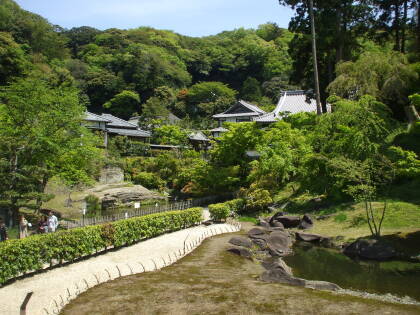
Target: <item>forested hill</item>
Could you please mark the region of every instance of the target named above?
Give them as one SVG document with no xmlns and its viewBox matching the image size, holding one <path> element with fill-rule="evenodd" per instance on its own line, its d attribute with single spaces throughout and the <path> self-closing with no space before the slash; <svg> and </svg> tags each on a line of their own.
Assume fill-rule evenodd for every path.
<svg viewBox="0 0 420 315">
<path fill-rule="evenodd" d="M 169 31 L 143 27 L 128 30 L 110 29 L 102 31 L 89 27 L 81 27 L 68 30 L 52 24 L 40 16 L 23 10 L 11 0 L 0 0 L 0 84 L 5 84 L 34 68 L 56 76 L 61 80 L 74 78 L 77 85 L 80 89 L 82 98 L 90 110 L 97 112 L 106 110 L 126 118 L 135 113 L 141 113 L 143 105 L 149 100 L 146 111 L 157 113 L 167 108 L 182 117 L 189 116 L 207 116 L 225 108 L 234 98 L 239 96 L 269 108 L 277 100 L 279 89 L 287 87 L 292 64 L 288 51 L 288 45 L 294 35 L 272 23 L 263 24 L 257 29 L 240 29 L 224 32 L 214 36 L 199 38 L 188 37 Z M 195 84 L 200 82 L 211 82 L 207 84 Z"/>
</svg>

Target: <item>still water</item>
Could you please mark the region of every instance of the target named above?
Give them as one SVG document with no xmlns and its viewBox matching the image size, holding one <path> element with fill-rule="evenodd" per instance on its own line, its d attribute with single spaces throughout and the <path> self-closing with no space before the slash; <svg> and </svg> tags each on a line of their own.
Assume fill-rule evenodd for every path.
<svg viewBox="0 0 420 315">
<path fill-rule="evenodd" d="M 337 250 L 321 248 L 305 243 L 297 243 L 294 247 L 294 254 L 284 258 L 285 262 L 293 269 L 294 276 L 310 280 L 321 280 L 335 283 L 343 288 L 382 294 L 390 293 L 397 296 L 409 296 L 420 302 L 420 263 L 414 263 L 398 261 L 377 262 L 371 261 L 353 260 L 337 251 Z"/>
</svg>

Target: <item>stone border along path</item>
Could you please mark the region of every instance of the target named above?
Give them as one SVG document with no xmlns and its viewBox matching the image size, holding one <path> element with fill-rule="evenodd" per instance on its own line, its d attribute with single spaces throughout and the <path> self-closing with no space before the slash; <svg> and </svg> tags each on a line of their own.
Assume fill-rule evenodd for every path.
<svg viewBox="0 0 420 315">
<path fill-rule="evenodd" d="M 17 281 L 0 289 L 0 314 L 14 315 L 20 313 L 20 307 L 27 293 L 34 292 L 27 306 L 27 314 L 45 315 L 58 314 L 64 306 L 83 292 L 99 284 L 125 276 L 158 270 L 172 264 L 190 253 L 201 244 L 204 239 L 220 234 L 238 232 L 241 228 L 240 223 L 236 222 L 206 226 L 202 225 L 159 236 L 124 248 L 65 266 L 34 275 Z"/>
</svg>

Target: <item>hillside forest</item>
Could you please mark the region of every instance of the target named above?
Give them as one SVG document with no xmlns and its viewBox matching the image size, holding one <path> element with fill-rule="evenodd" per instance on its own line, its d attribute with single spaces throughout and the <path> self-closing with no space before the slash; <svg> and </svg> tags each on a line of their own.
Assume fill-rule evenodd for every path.
<svg viewBox="0 0 420 315">
<path fill-rule="evenodd" d="M 100 30 L 86 26 L 67 29 L 52 24 L 42 17 L 22 9 L 12 0 L 0 0 L 0 178 L 0 206 L 17 214 L 23 208 L 36 210 L 53 197 L 44 190 L 51 179 L 58 179 L 71 188 L 94 184 L 103 165 L 116 164 L 124 168 L 127 180 L 156 190 L 196 196 L 235 192 L 246 201 L 246 211 L 255 213 L 283 199 L 286 190 L 298 205 L 318 197 L 329 203 L 399 200 L 418 211 L 420 175 L 419 145 L 420 127 L 418 112 L 420 108 L 420 1 L 337 1 L 314 1 L 314 19 L 316 24 L 319 76 L 323 114 L 303 113 L 287 116 L 275 124 L 262 128 L 254 123 L 227 124 L 228 131 L 212 144 L 212 149 L 204 154 L 187 149 L 176 152 L 155 152 L 146 156 L 125 154 L 126 139 L 115 139 L 108 151 L 100 147 L 101 138 L 80 125 L 86 110 L 95 113 L 109 113 L 124 119 L 139 115 L 141 127 L 151 129 L 154 143 L 183 145 L 189 130 L 209 130 L 218 124 L 211 116 L 227 109 L 239 98 L 269 111 L 273 110 L 282 90 L 301 89 L 313 91 L 314 83 L 310 22 L 307 1 L 273 1 L 273 6 L 284 5 L 296 10 L 287 30 L 270 21 L 254 29 L 241 28 L 206 37 L 188 37 L 171 31 L 142 27 L 127 30 L 115 29 Z M 170 112 L 182 119 L 177 125 L 171 125 L 166 120 Z M 258 151 L 260 158 L 256 160 L 246 156 L 248 151 Z M 332 106 L 332 113 L 326 113 L 327 102 Z"/>
</svg>

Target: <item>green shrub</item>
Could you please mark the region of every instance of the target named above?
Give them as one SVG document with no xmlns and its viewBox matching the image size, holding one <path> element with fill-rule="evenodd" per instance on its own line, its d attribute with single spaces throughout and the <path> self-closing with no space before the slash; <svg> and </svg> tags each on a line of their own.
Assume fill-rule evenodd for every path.
<svg viewBox="0 0 420 315">
<path fill-rule="evenodd" d="M 162 189 L 165 185 L 165 183 L 160 177 L 153 173 L 144 172 L 140 172 L 138 173 L 132 177 L 133 182 L 136 184 L 141 185 L 149 189 Z"/>
<path fill-rule="evenodd" d="M 212 220 L 217 221 L 219 221 L 226 220 L 229 215 L 230 215 L 231 211 L 231 209 L 227 203 L 219 203 L 217 204 L 213 204 L 208 206 L 210 214 Z"/>
<path fill-rule="evenodd" d="M 100 201 L 98 197 L 94 195 L 89 195 L 85 197 L 85 198 L 87 213 L 86 212 L 87 217 L 94 217 L 101 214 L 101 206 Z"/>
<path fill-rule="evenodd" d="M 350 225 L 353 227 L 358 227 L 362 225 L 367 224 L 367 219 L 365 215 L 360 214 L 352 218 Z"/>
<path fill-rule="evenodd" d="M 40 270 L 47 264 L 51 264 L 55 262 L 71 262 L 77 259 L 105 249 L 110 246 L 118 247 L 156 236 L 196 225 L 202 221 L 202 208 L 191 208 L 191 209 L 153 214 L 105 224 L 80 228 L 48 234 L 41 234 L 22 239 L 10 240 L 0 243 L 0 255 L 1 259 L 0 270 L 0 284 L 25 273 Z"/>
<path fill-rule="evenodd" d="M 244 210 L 246 203 L 247 202 L 243 199 L 237 198 L 239 199 L 235 199 L 225 202 L 230 208 L 231 212 L 233 212 L 237 214 L 242 212 Z"/>
</svg>

